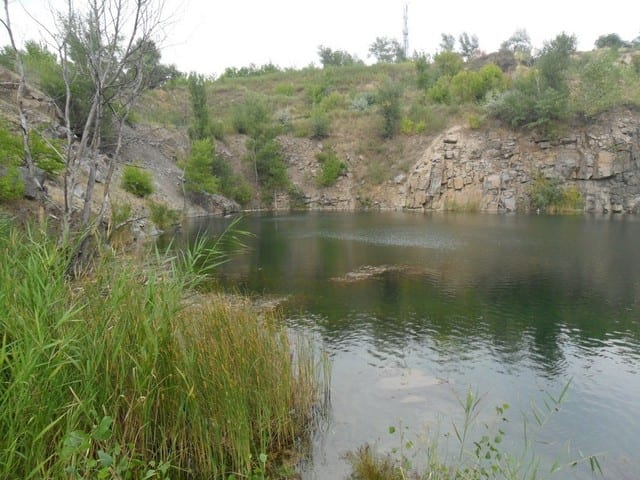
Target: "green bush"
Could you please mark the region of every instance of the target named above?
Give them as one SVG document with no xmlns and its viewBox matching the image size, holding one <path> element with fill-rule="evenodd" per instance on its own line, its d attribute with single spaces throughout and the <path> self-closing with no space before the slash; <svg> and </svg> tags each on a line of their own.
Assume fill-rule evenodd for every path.
<svg viewBox="0 0 640 480">
<path fill-rule="evenodd" d="M 151 173 L 140 167 L 132 165 L 126 165 L 123 170 L 122 183 L 122 187 L 128 192 L 140 197 L 145 197 L 153 193 L 154 189 Z"/>
<path fill-rule="evenodd" d="M 238 133 L 242 134 L 246 134 L 254 137 L 258 135 L 266 128 L 270 125 L 271 119 L 271 113 L 264 99 L 255 95 L 252 95 L 239 104 L 234 107 L 231 113 L 231 121 L 233 129 Z"/>
<path fill-rule="evenodd" d="M 325 138 L 329 136 L 330 124 L 330 120 L 329 116 L 326 111 L 318 107 L 312 109 L 310 117 L 311 135 L 312 138 L 319 139 Z"/>
<path fill-rule="evenodd" d="M 13 164 L 9 166 L 0 166 L 0 202 L 4 202 L 21 198 L 23 196 L 25 187 L 19 168 Z"/>
<path fill-rule="evenodd" d="M 387 79 L 383 85 L 378 88 L 376 95 L 376 101 L 379 111 L 383 118 L 382 137 L 387 139 L 393 137 L 400 125 L 401 117 L 401 109 L 400 100 L 402 92 L 399 84 L 395 83 L 390 79 Z"/>
<path fill-rule="evenodd" d="M 451 80 L 448 76 L 443 76 L 438 79 L 430 88 L 427 93 L 428 98 L 433 101 L 437 103 L 443 103 L 445 104 L 450 102 L 450 84 Z"/>
<path fill-rule="evenodd" d="M 166 204 L 150 200 L 147 205 L 148 205 L 150 212 L 150 219 L 159 229 L 164 230 L 176 223 L 179 217 L 178 212 L 169 208 Z"/>
<path fill-rule="evenodd" d="M 195 192 L 218 193 L 220 186 L 219 180 L 213 173 L 215 152 L 211 138 L 207 138 L 193 142 L 190 155 L 186 160 L 184 177 L 185 186 L 185 190 L 189 192 Z"/>
<path fill-rule="evenodd" d="M 346 164 L 339 159 L 335 151 L 332 147 L 328 147 L 322 152 L 317 154 L 316 159 L 321 163 L 321 172 L 317 179 L 319 185 L 326 187 L 334 185 L 342 174 L 346 172 Z"/>
<path fill-rule="evenodd" d="M 251 187 L 247 182 L 242 179 L 237 179 L 236 186 L 233 195 L 233 199 L 237 202 L 243 207 L 248 205 L 251 200 L 252 196 L 252 191 Z"/>
<path fill-rule="evenodd" d="M 592 117 L 610 108 L 617 106 L 622 100 L 622 90 L 619 85 L 622 78 L 622 72 L 617 62 L 618 57 L 615 51 L 598 51 L 591 53 L 579 69 L 579 80 L 573 89 L 572 96 L 572 106 L 575 111 L 587 117 Z"/>
<path fill-rule="evenodd" d="M 581 209 L 583 205 L 583 200 L 580 191 L 573 187 L 563 187 L 560 179 L 548 179 L 539 174 L 534 177 L 531 185 L 528 191 L 531 209 L 538 210 L 548 213 L 556 213 L 566 211 L 573 211 Z"/>
</svg>

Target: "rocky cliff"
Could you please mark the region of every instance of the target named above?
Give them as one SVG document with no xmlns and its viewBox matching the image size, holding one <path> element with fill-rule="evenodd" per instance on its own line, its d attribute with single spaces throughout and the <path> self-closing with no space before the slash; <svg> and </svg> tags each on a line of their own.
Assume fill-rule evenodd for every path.
<svg viewBox="0 0 640 480">
<path fill-rule="evenodd" d="M 555 138 L 542 137 L 527 130 L 518 132 L 502 128 L 472 130 L 459 126 L 453 127 L 425 143 L 424 147 L 411 161 L 412 166 L 407 173 L 391 174 L 393 178 L 378 186 L 366 185 L 358 176 L 358 158 L 354 162 L 348 154 L 350 170 L 333 188 L 321 189 L 311 181 L 319 167 L 311 154 L 291 145 L 292 139 L 285 142 L 290 174 L 296 185 L 304 194 L 309 208 L 345 210 L 367 207 L 416 210 L 466 210 L 496 212 L 526 211 L 530 204 L 529 198 L 534 178 L 552 180 L 565 189 L 571 188 L 580 194 L 584 211 L 602 213 L 640 213 L 640 112 L 628 109 L 608 113 L 593 121 L 567 126 L 565 134 Z M 322 145 L 306 149 L 319 151 Z"/>
<path fill-rule="evenodd" d="M 505 212 L 525 209 L 529 202 L 528 195 L 533 179 L 537 177 L 557 180 L 566 187 L 573 187 L 582 194 L 585 212 L 621 212 L 636 213 L 640 212 L 640 114 L 627 110 L 604 115 L 595 122 L 571 128 L 566 135 L 554 140 L 533 135 L 529 132 L 518 133 L 502 130 L 471 131 L 456 127 L 437 137 L 414 166 L 407 179 L 405 200 L 402 206 L 409 209 L 441 210 L 455 206 L 474 206 L 480 211 Z"/>
</svg>

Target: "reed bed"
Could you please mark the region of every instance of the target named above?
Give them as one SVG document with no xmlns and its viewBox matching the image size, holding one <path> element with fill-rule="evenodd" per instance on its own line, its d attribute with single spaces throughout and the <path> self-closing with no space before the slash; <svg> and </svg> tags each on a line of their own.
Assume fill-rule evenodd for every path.
<svg viewBox="0 0 640 480">
<path fill-rule="evenodd" d="M 70 249 L 61 247 L 39 229 L 17 229 L 8 218 L 0 221 L 0 360 L 0 478 L 221 478 L 261 475 L 278 476 L 276 465 L 305 438 L 322 397 L 322 363 L 309 341 L 292 342 L 279 318 L 271 314 L 258 315 L 248 303 L 213 295 L 198 295 L 185 302 L 193 286 L 196 266 L 203 258 L 199 253 L 170 258 L 160 254 L 144 264 L 103 252 L 92 274 L 73 283 L 65 278 Z"/>
</svg>

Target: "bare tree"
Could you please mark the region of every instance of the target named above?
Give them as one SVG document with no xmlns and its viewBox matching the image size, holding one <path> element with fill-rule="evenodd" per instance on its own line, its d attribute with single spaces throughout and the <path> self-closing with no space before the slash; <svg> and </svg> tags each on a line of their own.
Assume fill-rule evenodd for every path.
<svg viewBox="0 0 640 480">
<path fill-rule="evenodd" d="M 16 67 L 18 71 L 19 77 L 17 92 L 17 102 L 19 113 L 20 126 L 23 142 L 23 146 L 29 179 L 30 181 L 34 181 L 39 189 L 43 189 L 43 185 L 38 184 L 35 175 L 35 168 L 31 152 L 29 141 L 29 128 L 24 106 L 25 78 L 24 67 L 20 50 L 17 48 L 11 24 L 8 4 L 8 0 L 4 0 L 4 10 L 5 16 L 0 22 L 5 28 L 9 37 L 11 46 L 15 56 Z"/>
<path fill-rule="evenodd" d="M 104 126 L 109 122 L 114 136 L 113 146 L 105 158 L 107 162 L 102 201 L 95 222 L 102 222 L 109 205 L 109 192 L 115 166 L 119 161 L 123 140 L 123 129 L 132 108 L 147 84 L 144 77 L 149 71 L 144 64 L 146 60 L 145 49 L 155 45 L 154 39 L 162 24 L 163 0 L 86 0 L 80 10 L 72 0 L 67 0 L 66 11 L 57 13 L 58 26 L 55 36 L 61 63 L 66 90 L 65 115 L 68 145 L 65 161 L 67 166 L 65 173 L 65 222 L 69 223 L 74 207 L 74 192 L 82 161 L 89 160 L 89 170 L 79 225 L 84 229 L 90 226 L 96 179 L 102 147 Z M 75 132 L 79 141 L 74 143 L 70 113 L 74 79 L 78 76 L 90 80 L 91 93 L 85 118 L 80 130 Z"/>
</svg>

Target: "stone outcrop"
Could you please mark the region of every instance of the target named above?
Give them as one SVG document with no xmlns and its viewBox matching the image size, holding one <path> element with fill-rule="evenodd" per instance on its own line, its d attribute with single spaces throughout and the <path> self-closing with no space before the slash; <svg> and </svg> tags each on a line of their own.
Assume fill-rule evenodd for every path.
<svg viewBox="0 0 640 480">
<path fill-rule="evenodd" d="M 456 127 L 437 137 L 416 163 L 407 178 L 404 208 L 411 209 L 440 210 L 456 208 L 496 212 L 506 212 L 525 209 L 529 203 L 528 195 L 533 179 L 539 176 L 558 181 L 566 187 L 573 187 L 580 192 L 584 201 L 584 210 L 588 212 L 617 212 L 640 213 L 640 113 L 624 111 L 605 115 L 592 124 L 574 127 L 566 135 L 556 139 L 534 137 L 530 132 L 515 133 L 505 130 L 472 130 Z"/>
</svg>

